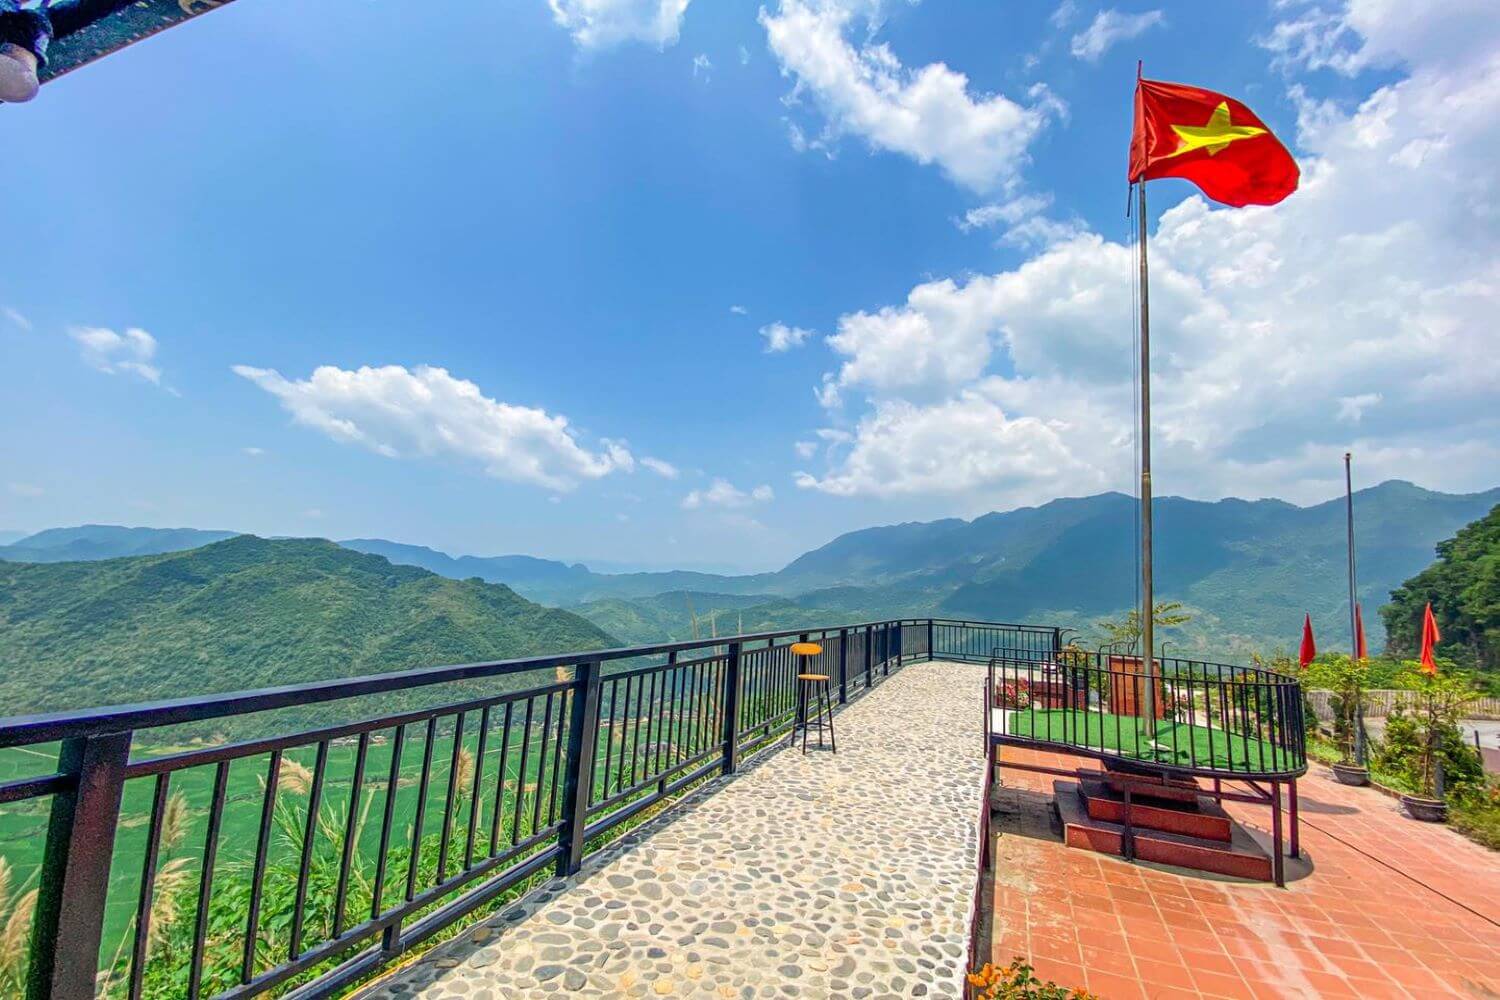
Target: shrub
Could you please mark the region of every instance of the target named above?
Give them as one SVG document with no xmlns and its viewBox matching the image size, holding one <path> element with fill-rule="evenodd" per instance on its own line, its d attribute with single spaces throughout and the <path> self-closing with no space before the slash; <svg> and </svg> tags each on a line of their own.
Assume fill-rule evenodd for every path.
<svg viewBox="0 0 1500 1000">
<path fill-rule="evenodd" d="M 1356 660 L 1346 655 L 1339 654 L 1317 659 L 1304 671 L 1303 682 L 1305 687 L 1325 688 L 1331 691 L 1330 708 L 1333 714 L 1333 738 L 1340 749 L 1342 763 L 1350 764 L 1357 763 L 1355 754 L 1356 732 L 1368 685 L 1369 660 Z"/>
<path fill-rule="evenodd" d="M 1007 965 L 998 967 L 990 963 L 967 976 L 967 981 L 972 990 L 975 1000 L 1099 1000 L 1095 996 L 1080 988 L 1071 988 L 1040 980 L 1026 961 L 1018 956 Z"/>
<path fill-rule="evenodd" d="M 1449 824 L 1471 839 L 1493 850 L 1500 850 L 1500 786 L 1494 778 L 1480 784 L 1464 787 L 1454 795 L 1449 812 Z"/>
<path fill-rule="evenodd" d="M 1030 688 L 1026 682 L 1017 680 L 1007 680 L 998 687 L 995 694 L 996 707 L 1014 710 L 1024 709 L 1030 706 L 1032 699 Z"/>
</svg>

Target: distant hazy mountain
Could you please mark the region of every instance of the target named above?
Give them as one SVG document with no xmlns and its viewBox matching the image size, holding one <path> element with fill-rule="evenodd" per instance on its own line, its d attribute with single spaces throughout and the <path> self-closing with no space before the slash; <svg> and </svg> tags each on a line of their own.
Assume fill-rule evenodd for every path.
<svg viewBox="0 0 1500 1000">
<path fill-rule="evenodd" d="M 614 638 L 576 615 L 527 602 L 505 587 L 471 581 L 455 581 L 317 540 L 272 540 L 240 536 L 190 551 L 102 561 L 49 564 L 0 563 L 0 714 L 14 714 L 245 689 L 409 668 L 619 645 Z M 414 693 L 413 697 L 456 699 L 454 690 Z M 337 714 L 332 706 L 313 714 Z"/>
<path fill-rule="evenodd" d="M 529 600 L 569 607 L 622 640 L 641 642 L 691 637 L 695 613 L 701 633 L 789 628 L 874 618 L 933 614 L 1007 621 L 1044 621 L 1088 632 L 1101 618 L 1122 613 L 1136 601 L 1136 501 L 1124 494 L 1108 493 L 964 519 L 915 522 L 852 531 L 802 555 L 777 572 L 738 576 L 681 571 L 600 574 L 583 565 L 517 555 L 487 557 L 459 556 L 379 539 L 352 539 L 340 545 L 455 579 L 504 583 Z M 1324 646 L 1348 641 L 1343 498 L 1303 508 L 1277 500 L 1203 502 L 1165 496 L 1156 504 L 1156 577 L 1158 598 L 1183 600 L 1196 615 L 1193 624 L 1169 637 L 1180 649 L 1226 656 L 1295 642 L 1303 613 L 1310 612 Z M 1434 545 L 1500 503 L 1500 490 L 1453 496 L 1392 480 L 1355 494 L 1360 592 L 1372 644 L 1384 641 L 1377 610 L 1397 586 L 1429 564 Z M 47 560 L 91 558 L 84 551 L 107 551 L 142 532 L 140 544 L 183 547 L 227 534 L 93 527 L 43 532 L 0 550 L 0 559 L 42 552 Z"/>
<path fill-rule="evenodd" d="M 187 528 L 169 529 L 90 524 L 76 527 L 50 529 L 24 536 L 10 544 L 0 546 L 0 560 L 15 562 L 58 562 L 95 560 L 173 552 L 191 549 L 233 537 L 237 532 L 204 530 Z"/>
<path fill-rule="evenodd" d="M 595 573 L 583 564 L 573 564 L 521 555 L 490 556 L 453 556 L 425 547 L 367 538 L 342 541 L 338 544 L 359 551 L 383 556 L 394 563 L 418 566 L 455 579 L 477 578 L 490 582 L 504 583 L 531 599 L 552 603 L 575 603 L 610 597 L 646 597 L 674 590 L 748 592 L 767 575 L 733 577 L 689 571 L 671 571 L 613 574 Z"/>
<path fill-rule="evenodd" d="M 12 530 L 0 530 L 0 546 L 8 545 L 28 536 L 31 532 Z"/>
<path fill-rule="evenodd" d="M 694 595 L 700 623 L 710 610 L 753 631 L 925 614 L 1054 624 L 1090 633 L 1100 619 L 1121 614 L 1136 601 L 1136 501 L 1115 492 L 961 520 L 909 523 L 850 532 L 798 558 L 781 571 L 753 578 L 756 589 L 771 596 L 756 605 L 731 604 L 711 594 Z M 1191 625 L 1168 636 L 1176 649 L 1229 658 L 1296 642 L 1303 613 L 1311 613 L 1322 644 L 1331 649 L 1347 642 L 1347 588 L 1343 498 L 1304 508 L 1278 500 L 1201 502 L 1167 496 L 1156 503 L 1156 589 L 1159 600 L 1181 599 L 1196 616 Z M 1393 480 L 1355 494 L 1359 588 L 1371 641 L 1377 647 L 1384 641 L 1376 611 L 1401 582 L 1428 564 L 1434 544 L 1500 503 L 1500 489 L 1469 495 L 1446 495 Z M 618 596 L 574 608 L 592 621 L 642 641 L 684 636 L 690 621 L 677 605 Z"/>
</svg>

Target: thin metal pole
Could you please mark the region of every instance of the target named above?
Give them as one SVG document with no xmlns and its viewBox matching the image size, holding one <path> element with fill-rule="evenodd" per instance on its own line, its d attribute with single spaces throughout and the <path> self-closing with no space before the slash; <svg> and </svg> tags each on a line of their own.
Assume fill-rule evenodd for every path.
<svg viewBox="0 0 1500 1000">
<path fill-rule="evenodd" d="M 1138 185 L 1138 226 L 1140 301 L 1140 401 L 1141 475 L 1140 488 L 1142 593 L 1141 630 L 1146 690 L 1146 717 L 1154 728 L 1156 716 L 1156 694 L 1152 661 L 1154 654 L 1153 547 L 1150 405 L 1149 296 L 1147 248 L 1147 209 L 1145 185 L 1142 180 Z"/>
<path fill-rule="evenodd" d="M 1352 454 L 1346 451 L 1344 458 L 1346 477 L 1346 522 L 1349 595 L 1349 610 L 1351 629 L 1351 658 L 1357 657 L 1359 649 L 1358 630 L 1355 543 L 1352 498 Z M 1354 708 L 1355 720 L 1354 726 L 1355 762 L 1362 767 L 1365 762 L 1366 751 L 1362 705 L 1362 698 L 1357 696 Z"/>
</svg>

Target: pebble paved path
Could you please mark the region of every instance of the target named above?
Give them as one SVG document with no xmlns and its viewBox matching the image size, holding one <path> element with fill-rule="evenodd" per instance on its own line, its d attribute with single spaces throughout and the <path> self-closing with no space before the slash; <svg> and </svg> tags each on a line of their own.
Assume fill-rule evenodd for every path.
<svg viewBox="0 0 1500 1000">
<path fill-rule="evenodd" d="M 364 1000 L 541 1000 L 566 997 L 801 998 L 945 998 L 961 996 L 967 915 L 973 890 L 983 761 L 979 714 L 984 668 L 936 661 L 906 666 L 838 715 L 838 754 L 778 750 L 763 755 L 731 779 L 717 779 L 687 802 L 610 845 L 572 878 L 555 880 L 542 893 L 476 927 L 367 989 Z"/>
</svg>

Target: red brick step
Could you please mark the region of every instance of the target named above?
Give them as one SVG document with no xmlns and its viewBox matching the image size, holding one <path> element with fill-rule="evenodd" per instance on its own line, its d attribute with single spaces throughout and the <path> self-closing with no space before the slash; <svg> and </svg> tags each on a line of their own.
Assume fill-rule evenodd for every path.
<svg viewBox="0 0 1500 1000">
<path fill-rule="evenodd" d="M 1132 786 L 1131 818 L 1134 826 L 1175 833 L 1227 844 L 1231 842 L 1231 821 L 1227 813 L 1210 797 L 1201 794 L 1194 803 L 1165 802 L 1159 799 L 1143 799 Z M 1079 793 L 1083 798 L 1087 813 L 1092 819 L 1118 824 L 1124 824 L 1124 796 L 1103 780 L 1084 779 L 1079 782 Z"/>
<path fill-rule="evenodd" d="M 1137 826 L 1134 831 L 1135 858 L 1142 860 L 1259 881 L 1272 881 L 1272 858 L 1240 826 L 1231 823 L 1231 841 L 1227 843 Z M 1090 817 L 1079 784 L 1059 779 L 1054 784 L 1055 801 L 1063 826 L 1067 846 L 1123 857 L 1123 825 Z"/>
</svg>

